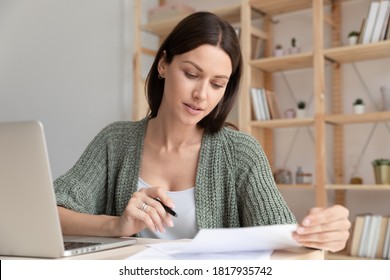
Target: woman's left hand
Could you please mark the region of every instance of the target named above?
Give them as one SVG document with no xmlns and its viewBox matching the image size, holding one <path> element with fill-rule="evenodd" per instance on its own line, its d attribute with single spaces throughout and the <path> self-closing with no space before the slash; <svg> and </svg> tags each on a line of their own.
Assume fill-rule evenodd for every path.
<svg viewBox="0 0 390 280">
<path fill-rule="evenodd" d="M 294 239 L 304 246 L 319 249 L 328 250 L 332 252 L 336 252 L 341 250 L 344 248 L 349 237 L 349 230 L 351 223 L 348 218 L 349 217 L 349 213 L 348 209 L 340 205 L 335 205 L 328 208 L 312 208 L 298 227 L 296 232 L 292 234 Z"/>
</svg>

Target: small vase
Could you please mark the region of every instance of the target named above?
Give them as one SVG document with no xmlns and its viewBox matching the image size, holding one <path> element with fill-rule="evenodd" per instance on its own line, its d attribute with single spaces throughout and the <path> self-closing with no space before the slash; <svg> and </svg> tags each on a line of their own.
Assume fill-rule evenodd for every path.
<svg viewBox="0 0 390 280">
<path fill-rule="evenodd" d="M 355 115 L 356 114 L 363 114 L 365 110 L 365 106 L 361 104 L 357 104 L 359 105 L 354 105 L 353 107 Z"/>
<path fill-rule="evenodd" d="M 284 112 L 285 118 L 289 119 L 297 117 L 296 116 L 296 111 L 293 109 L 288 109 Z"/>
<path fill-rule="evenodd" d="M 284 53 L 283 49 L 275 49 L 274 52 L 274 56 L 279 57 L 283 56 L 284 54 Z"/>
<path fill-rule="evenodd" d="M 356 45 L 358 40 L 358 37 L 356 36 L 352 36 L 348 38 L 349 40 L 349 45 Z"/>
<path fill-rule="evenodd" d="M 297 109 L 296 114 L 296 118 L 305 118 L 306 116 L 306 110 L 304 109 Z"/>
</svg>

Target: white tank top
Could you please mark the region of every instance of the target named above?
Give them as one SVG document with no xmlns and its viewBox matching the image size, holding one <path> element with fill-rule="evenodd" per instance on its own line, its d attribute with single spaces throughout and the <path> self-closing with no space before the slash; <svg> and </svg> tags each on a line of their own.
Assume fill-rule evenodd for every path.
<svg viewBox="0 0 390 280">
<path fill-rule="evenodd" d="M 196 223 L 195 206 L 195 198 L 194 194 L 195 188 L 192 188 L 180 191 L 167 192 L 168 196 L 172 199 L 175 205 L 174 211 L 178 214 L 178 217 L 171 217 L 175 227 L 165 227 L 165 233 L 158 232 L 152 232 L 147 228 L 139 233 L 140 237 L 148 238 L 152 238 L 167 239 L 171 240 L 175 239 L 192 238 L 197 234 L 198 228 Z M 138 184 L 138 189 L 152 187 L 140 178 L 139 177 Z"/>
</svg>

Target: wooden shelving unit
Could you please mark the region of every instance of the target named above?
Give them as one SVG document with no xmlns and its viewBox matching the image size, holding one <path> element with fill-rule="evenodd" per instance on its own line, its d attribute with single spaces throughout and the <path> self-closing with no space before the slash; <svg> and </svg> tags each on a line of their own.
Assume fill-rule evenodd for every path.
<svg viewBox="0 0 390 280">
<path fill-rule="evenodd" d="M 313 53 L 302 53 L 300 54 L 290 55 L 287 57 L 272 57 L 260 59 L 255 60 L 251 63 L 253 67 L 257 68 L 263 71 L 274 72 L 288 70 L 305 68 L 309 68 L 313 67 Z"/>
<path fill-rule="evenodd" d="M 244 73 L 241 84 L 241 91 L 238 107 L 238 125 L 240 130 L 248 132 L 258 139 L 264 150 L 273 169 L 275 160 L 274 141 L 273 130 L 278 129 L 304 127 L 314 128 L 315 150 L 315 180 L 312 184 L 294 185 L 279 185 L 279 189 L 291 189 L 314 190 L 316 195 L 316 206 L 327 206 L 328 202 L 327 194 L 329 190 L 335 191 L 339 202 L 343 202 L 346 191 L 362 190 L 367 191 L 390 190 L 390 185 L 350 185 L 344 183 L 344 137 L 343 130 L 345 126 L 360 123 L 390 122 L 390 112 L 376 112 L 357 115 L 347 115 L 343 113 L 342 70 L 342 65 L 346 63 L 390 57 L 390 40 L 371 44 L 351 46 L 340 46 L 341 0 L 328 1 L 322 0 L 242 0 L 240 4 L 211 11 L 232 23 L 240 25 L 240 36 L 244 65 Z M 314 114 L 313 118 L 295 119 L 281 119 L 266 121 L 254 121 L 251 117 L 251 104 L 249 92 L 251 87 L 264 87 L 273 91 L 273 74 L 277 72 L 304 68 L 313 69 Z M 313 35 L 313 49 L 309 52 L 279 57 L 272 57 L 273 37 L 272 25 L 268 23 L 273 16 L 307 9 L 312 13 Z M 154 51 L 141 46 L 141 30 L 155 35 L 163 39 L 183 17 L 176 17 L 168 20 L 141 25 L 138 17 L 136 23 L 136 47 L 134 63 L 135 71 L 134 89 L 135 95 L 134 118 L 138 119 L 144 116 L 143 108 L 139 105 L 143 96 L 140 78 L 140 64 L 141 56 L 146 54 L 153 55 Z M 334 174 L 334 184 L 329 184 L 326 180 L 326 126 L 333 126 L 333 140 L 334 158 L 332 163 Z M 325 108 L 325 61 L 332 66 L 332 112 L 327 112 Z M 253 36 L 266 39 L 265 58 L 251 60 L 251 40 Z M 324 24 L 329 24 L 332 29 L 332 48 L 324 48 Z M 253 15 L 261 15 L 266 19 L 265 24 L 261 30 L 252 24 Z M 338 254 L 328 254 L 329 258 L 336 259 L 355 259 L 342 252 Z M 141 0 L 136 0 L 136 13 L 140 13 Z M 331 5 L 330 14 L 325 14 L 325 5 Z"/>
</svg>

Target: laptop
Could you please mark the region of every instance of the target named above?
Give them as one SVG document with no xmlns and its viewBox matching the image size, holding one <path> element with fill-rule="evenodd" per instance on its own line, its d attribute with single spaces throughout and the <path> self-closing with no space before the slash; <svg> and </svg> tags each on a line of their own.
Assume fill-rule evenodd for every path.
<svg viewBox="0 0 390 280">
<path fill-rule="evenodd" d="M 62 235 L 51 173 L 43 127 L 39 121 L 0 122 L 0 255 L 32 257 L 57 258 L 132 245 L 136 243 L 136 239 L 132 238 L 75 237 Z"/>
</svg>

